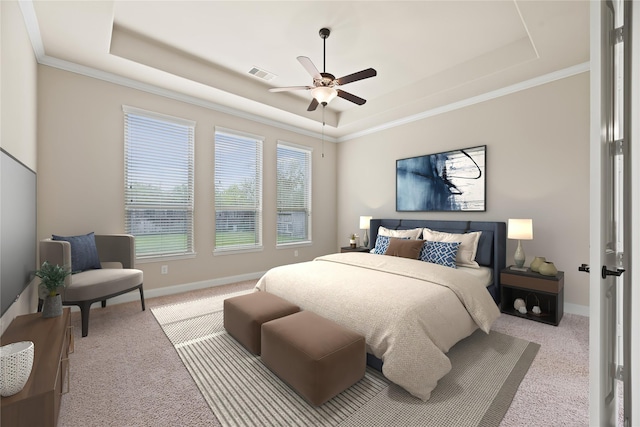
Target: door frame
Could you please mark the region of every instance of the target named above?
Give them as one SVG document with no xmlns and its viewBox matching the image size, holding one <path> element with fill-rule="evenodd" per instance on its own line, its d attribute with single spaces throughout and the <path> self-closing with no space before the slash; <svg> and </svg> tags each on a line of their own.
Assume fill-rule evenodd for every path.
<svg viewBox="0 0 640 427">
<path fill-rule="evenodd" d="M 589 282 L 590 300 L 590 328 L 589 332 L 590 348 L 590 426 L 616 425 L 618 420 L 611 417 L 611 405 L 607 406 L 601 399 L 604 380 L 607 376 L 607 367 L 603 359 L 604 351 L 601 346 L 604 308 L 602 295 L 603 289 L 600 272 L 604 259 L 602 248 L 604 235 L 601 228 L 603 193 L 601 186 L 603 175 L 607 169 L 604 163 L 606 153 L 602 143 L 603 133 L 602 118 L 603 110 L 602 83 L 602 16 L 602 1 L 592 1 L 590 7 L 590 26 L 591 30 L 590 99 L 591 109 L 590 128 L 590 263 L 592 271 Z M 625 2 L 625 42 L 631 50 L 630 65 L 626 64 L 625 91 L 631 98 L 625 105 L 628 112 L 625 125 L 625 140 L 627 161 L 625 165 L 625 194 L 627 204 L 625 216 L 625 246 L 624 251 L 626 271 L 623 276 L 626 289 L 631 289 L 624 297 L 630 299 L 630 309 L 624 323 L 629 339 L 625 345 L 625 360 L 640 361 L 640 327 L 640 308 L 640 291 L 640 281 L 633 274 L 633 265 L 640 265 L 640 149 L 635 149 L 633 141 L 640 141 L 640 120 L 635 119 L 640 113 L 640 31 L 633 32 L 634 24 L 640 25 L 640 7 L 634 7 L 633 2 Z M 639 424 L 640 414 L 640 363 L 630 364 L 625 361 L 624 369 L 627 380 L 625 402 L 628 420 L 626 425 Z"/>
</svg>

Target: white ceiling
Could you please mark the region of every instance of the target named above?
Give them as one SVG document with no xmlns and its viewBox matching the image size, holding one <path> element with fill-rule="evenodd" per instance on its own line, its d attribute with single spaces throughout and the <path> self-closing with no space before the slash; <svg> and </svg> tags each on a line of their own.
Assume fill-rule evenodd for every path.
<svg viewBox="0 0 640 427">
<path fill-rule="evenodd" d="M 588 70 L 589 54 L 589 1 L 563 1 L 350 1 L 33 1 L 21 5 L 39 62 L 152 91 L 218 109 L 315 134 L 321 132 L 322 108 L 307 113 L 311 95 L 308 91 L 271 93 L 269 87 L 311 85 L 312 79 L 295 57 L 306 56 L 323 72 L 323 42 L 318 33 L 321 27 L 328 27 L 332 33 L 326 41 L 326 71 L 338 77 L 371 67 L 377 70 L 378 76 L 340 87 L 368 101 L 361 107 L 337 97 L 325 109 L 326 134 L 338 140 L 469 102 Z M 247 73 L 254 66 L 277 75 L 269 83 Z"/>
</svg>

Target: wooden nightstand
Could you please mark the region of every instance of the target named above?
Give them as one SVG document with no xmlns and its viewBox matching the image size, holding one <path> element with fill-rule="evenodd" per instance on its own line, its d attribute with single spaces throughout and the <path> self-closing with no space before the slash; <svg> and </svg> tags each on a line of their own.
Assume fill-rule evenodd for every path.
<svg viewBox="0 0 640 427">
<path fill-rule="evenodd" d="M 354 252 L 369 252 L 370 250 L 369 248 L 365 247 L 360 247 L 352 248 L 349 246 L 345 247 L 341 247 L 341 253 Z"/>
<path fill-rule="evenodd" d="M 557 326 L 563 316 L 564 294 L 564 272 L 560 271 L 554 276 L 545 276 L 530 270 L 524 272 L 507 268 L 502 270 L 500 274 L 501 296 L 501 311 L 504 313 L 529 319 Z M 514 301 L 518 298 L 524 299 L 527 307 L 527 314 L 522 314 L 514 309 Z M 539 314 L 532 313 L 532 309 L 535 304 L 539 306 L 543 313 Z"/>
</svg>

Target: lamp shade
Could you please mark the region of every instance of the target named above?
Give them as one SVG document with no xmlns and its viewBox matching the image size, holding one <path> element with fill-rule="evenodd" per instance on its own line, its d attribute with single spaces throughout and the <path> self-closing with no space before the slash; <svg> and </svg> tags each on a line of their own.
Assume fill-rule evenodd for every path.
<svg viewBox="0 0 640 427">
<path fill-rule="evenodd" d="M 370 216 L 360 216 L 360 224 L 359 228 L 362 229 L 366 230 L 370 229 L 370 220 L 373 218 Z"/>
<path fill-rule="evenodd" d="M 314 98 L 321 104 L 327 104 L 337 96 L 337 90 L 331 87 L 320 86 L 315 88 L 311 91 Z"/>
<path fill-rule="evenodd" d="M 533 228 L 531 219 L 508 219 L 508 238 L 511 239 L 525 240 L 529 240 L 533 239 Z"/>
</svg>

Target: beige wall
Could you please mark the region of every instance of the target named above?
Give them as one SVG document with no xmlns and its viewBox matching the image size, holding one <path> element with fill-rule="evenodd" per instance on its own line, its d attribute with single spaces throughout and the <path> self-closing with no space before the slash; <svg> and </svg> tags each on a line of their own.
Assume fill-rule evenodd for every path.
<svg viewBox="0 0 640 427">
<path fill-rule="evenodd" d="M 17 2 L 13 1 L 0 1 L 0 42 L 0 146 L 6 151 L 33 170 L 37 170 L 37 131 L 36 120 L 37 102 L 36 98 L 37 90 L 37 63 L 26 30 L 23 18 Z M 0 333 L 4 331 L 15 316 L 35 311 L 37 296 L 35 286 L 31 285 L 7 311 L 0 320 Z"/>
<path fill-rule="evenodd" d="M 196 121 L 195 148 L 195 247 L 197 254 L 196 258 L 136 264 L 144 271 L 146 292 L 175 285 L 196 284 L 203 286 L 219 279 L 258 274 L 274 266 L 311 259 L 336 250 L 336 146 L 325 142 L 325 158 L 321 158 L 321 140 L 304 136 L 259 123 L 99 80 L 45 66 L 39 66 L 39 102 L 38 117 L 39 133 L 38 236 L 43 238 L 53 234 L 71 235 L 91 232 L 102 233 L 124 233 L 123 104 Z M 213 195 L 213 142 L 215 125 L 264 136 L 263 240 L 264 250 L 260 252 L 214 256 L 215 215 Z M 294 248 L 276 250 L 276 214 L 275 159 L 277 139 L 310 147 L 314 150 L 312 167 L 313 241 L 312 246 L 298 247 L 299 256 L 294 258 Z M 169 275 L 160 275 L 161 264 L 169 265 Z"/>
<path fill-rule="evenodd" d="M 588 275 L 578 272 L 577 266 L 589 260 L 589 73 L 576 76 L 363 137 L 338 144 L 338 244 L 346 244 L 349 233 L 357 231 L 359 215 L 371 215 L 375 217 L 505 221 L 509 218 L 533 218 L 535 240 L 523 242 L 528 265 L 535 256 L 544 256 L 565 272 L 565 309 L 588 315 Z M 395 163 L 397 159 L 487 144 L 486 184 L 487 210 L 483 213 L 404 213 L 395 211 Z M 507 264 L 512 264 L 517 242 L 507 242 Z"/>
</svg>

